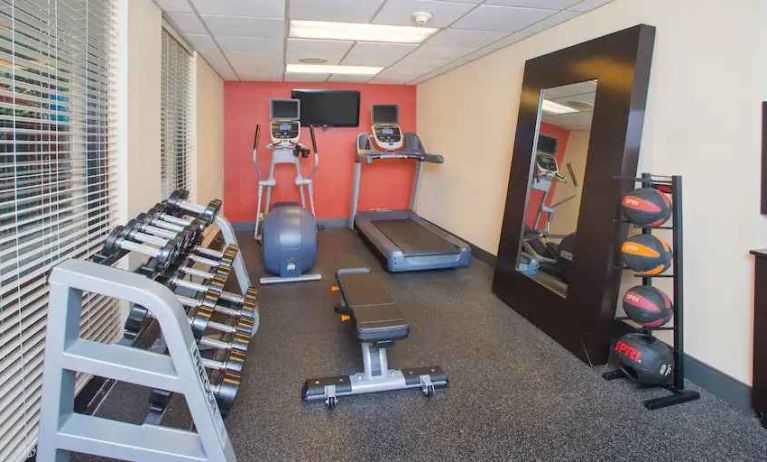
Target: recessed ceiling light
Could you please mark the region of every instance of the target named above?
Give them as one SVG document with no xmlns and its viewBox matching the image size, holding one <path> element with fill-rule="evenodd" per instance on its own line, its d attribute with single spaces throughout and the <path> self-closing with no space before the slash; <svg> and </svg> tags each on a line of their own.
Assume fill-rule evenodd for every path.
<svg viewBox="0 0 767 462">
<path fill-rule="evenodd" d="M 297 38 L 347 40 L 396 43 L 420 43 L 439 29 L 436 28 L 403 26 L 334 22 L 299 20 L 290 20 L 290 37 Z"/>
<path fill-rule="evenodd" d="M 305 58 L 302 58 L 298 59 L 299 62 L 305 64 L 322 64 L 327 63 L 328 60 L 323 58 L 313 57 L 309 57 Z"/>
<path fill-rule="evenodd" d="M 286 72 L 289 73 L 337 74 L 356 75 L 374 75 L 378 73 L 383 69 L 382 67 L 360 66 L 332 65 L 297 64 L 296 64 L 286 64 Z"/>
<path fill-rule="evenodd" d="M 563 114 L 579 112 L 580 111 L 572 107 L 568 106 L 549 100 L 544 99 L 542 105 L 543 111 L 554 114 Z"/>
</svg>

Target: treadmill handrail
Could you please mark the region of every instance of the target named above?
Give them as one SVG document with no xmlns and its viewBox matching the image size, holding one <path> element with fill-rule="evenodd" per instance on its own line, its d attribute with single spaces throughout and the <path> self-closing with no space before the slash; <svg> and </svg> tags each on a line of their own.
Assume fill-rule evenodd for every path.
<svg viewBox="0 0 767 462">
<path fill-rule="evenodd" d="M 356 161 L 360 162 L 371 163 L 375 160 L 404 159 L 408 159 L 439 164 L 444 163 L 444 157 L 439 154 L 431 154 L 423 151 L 420 141 L 414 133 L 406 133 L 406 148 L 396 151 L 387 151 L 377 150 L 373 148 L 368 134 L 363 133 L 358 136 Z"/>
</svg>

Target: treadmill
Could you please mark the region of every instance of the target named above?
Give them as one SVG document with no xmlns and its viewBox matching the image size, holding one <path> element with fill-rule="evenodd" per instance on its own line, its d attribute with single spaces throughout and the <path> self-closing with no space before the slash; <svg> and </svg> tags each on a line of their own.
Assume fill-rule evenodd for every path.
<svg viewBox="0 0 767 462">
<path fill-rule="evenodd" d="M 391 272 L 401 272 L 452 268 L 470 266 L 471 250 L 468 244 L 419 216 L 414 210 L 423 163 L 428 162 L 441 164 L 445 161 L 441 155 L 427 154 L 416 133 L 402 133 L 398 123 L 398 105 L 373 105 L 372 110 L 372 135 L 365 133 L 359 134 L 356 141 L 357 155 L 355 160 L 352 204 L 348 225 L 350 229 L 356 228 L 386 261 L 387 270 Z M 390 159 L 411 159 L 416 161 L 416 172 L 411 194 L 410 210 L 376 210 L 357 213 L 362 167 L 362 163 L 369 164 Z"/>
</svg>

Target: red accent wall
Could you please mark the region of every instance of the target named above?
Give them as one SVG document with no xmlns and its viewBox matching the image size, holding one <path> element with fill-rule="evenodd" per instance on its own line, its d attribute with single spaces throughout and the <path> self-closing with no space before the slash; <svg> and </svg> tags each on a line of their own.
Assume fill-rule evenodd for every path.
<svg viewBox="0 0 767 462">
<path fill-rule="evenodd" d="M 555 155 L 558 165 L 562 166 L 569 137 L 570 131 L 564 128 L 552 125 L 541 121 L 539 133 L 548 136 L 557 140 L 557 143 Z M 533 228 L 535 217 L 541 200 L 543 196 L 543 191 L 533 189 L 530 193 L 526 210 L 526 225 Z M 557 183 L 552 181 L 549 193 L 547 197 L 547 206 L 552 203 Z M 538 225 L 545 226 L 546 220 L 545 214 Z"/>
<path fill-rule="evenodd" d="M 351 197 L 356 134 L 370 131 L 370 109 L 372 104 L 398 104 L 400 121 L 403 131 L 416 131 L 416 86 L 334 83 L 224 82 L 224 199 L 226 217 L 233 222 L 254 221 L 257 198 L 257 180 L 252 160 L 252 146 L 256 124 L 260 123 L 262 128 L 259 149 L 259 159 L 262 174 L 267 172 L 270 152 L 264 148 L 268 144 L 269 102 L 272 98 L 289 98 L 292 89 L 299 88 L 360 90 L 360 126 L 351 128 L 331 128 L 326 131 L 315 129 L 320 159 L 319 168 L 314 177 L 316 211 L 319 219 L 335 219 L 348 217 Z M 403 160 L 392 160 L 363 166 L 359 211 L 376 208 L 407 208 L 414 174 L 414 163 Z M 272 202 L 300 200 L 294 183 L 292 166 L 283 165 L 276 172 L 277 185 L 272 193 Z M 308 128 L 302 128 L 302 142 L 308 147 L 311 143 Z M 311 167 L 311 158 L 304 161 L 304 172 L 308 172 Z"/>
</svg>

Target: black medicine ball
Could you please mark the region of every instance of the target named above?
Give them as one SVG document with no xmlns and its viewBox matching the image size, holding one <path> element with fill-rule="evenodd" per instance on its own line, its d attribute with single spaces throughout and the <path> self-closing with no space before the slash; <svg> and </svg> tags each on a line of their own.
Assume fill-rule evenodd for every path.
<svg viewBox="0 0 767 462">
<path fill-rule="evenodd" d="M 613 347 L 613 352 L 617 358 L 619 366 L 630 379 L 642 385 L 662 385 L 668 382 L 671 376 L 673 368 L 673 356 L 671 348 L 661 341 L 652 336 L 638 333 L 631 333 L 625 335 L 618 340 Z"/>
<path fill-rule="evenodd" d="M 673 304 L 670 298 L 662 291 L 654 287 L 648 286 L 636 286 L 627 290 L 624 295 L 622 301 L 623 308 L 629 318 L 646 328 L 650 328 L 659 327 L 665 324 L 671 319 L 673 311 Z"/>
<path fill-rule="evenodd" d="M 623 259 L 627 266 L 643 275 L 654 276 L 662 273 L 668 269 L 671 265 L 672 254 L 670 246 L 665 242 L 658 238 L 650 234 L 640 234 L 631 237 L 622 244 L 621 248 L 621 252 Z"/>
<path fill-rule="evenodd" d="M 664 194 L 652 188 L 642 188 L 631 191 L 623 196 L 621 202 L 621 208 L 627 219 L 638 226 L 647 227 L 655 227 L 660 226 L 667 221 L 671 213 L 671 203 L 669 198 Z"/>
</svg>

